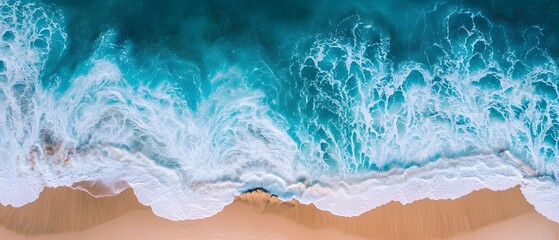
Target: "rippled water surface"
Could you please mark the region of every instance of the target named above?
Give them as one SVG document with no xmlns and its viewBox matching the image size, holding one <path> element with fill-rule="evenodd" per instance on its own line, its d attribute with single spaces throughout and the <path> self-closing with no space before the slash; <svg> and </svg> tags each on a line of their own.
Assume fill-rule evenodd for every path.
<svg viewBox="0 0 559 240">
<path fill-rule="evenodd" d="M 284 199 L 295 198 L 341 215 L 356 215 L 394 199 L 405 203 L 424 198 L 455 198 L 481 188 L 504 189 L 519 185 L 527 199 L 545 216 L 559 222 L 559 72 L 558 68 L 559 40 L 559 2 L 545 0 L 535 1 L 401 1 L 263 1 L 245 0 L 231 1 L 115 0 L 93 1 L 0 1 L 0 203 L 20 206 L 34 200 L 44 187 L 68 186 L 81 181 L 101 181 L 110 185 L 125 181 L 134 189 L 141 202 L 152 207 L 156 214 L 173 220 L 207 217 L 221 210 L 236 195 L 250 188 L 263 187 Z"/>
</svg>

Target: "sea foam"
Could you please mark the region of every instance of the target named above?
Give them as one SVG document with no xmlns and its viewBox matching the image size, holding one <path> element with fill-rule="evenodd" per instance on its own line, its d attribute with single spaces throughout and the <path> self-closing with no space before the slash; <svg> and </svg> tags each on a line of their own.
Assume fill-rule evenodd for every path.
<svg viewBox="0 0 559 240">
<path fill-rule="evenodd" d="M 550 219 L 559 222 L 557 177 L 559 166 L 557 159 L 557 63 L 542 45 L 543 29 L 538 27 L 525 28 L 522 35 L 528 40 L 522 47 L 510 45 L 505 31 L 479 12 L 461 8 L 444 10 L 446 15 L 435 38 L 420 43 L 425 50 L 425 60 L 391 58 L 391 35 L 364 16 L 352 15 L 342 20 L 329 32 L 302 37 L 288 47 L 288 66 L 279 70 L 261 61 L 249 66 L 234 64 L 207 71 L 180 58 L 171 58 L 193 83 L 185 91 L 202 97 L 189 101 L 174 83 L 176 75 L 161 65 L 145 66 L 134 59 L 134 41 L 119 41 L 117 29 L 105 30 L 97 40 L 90 56 L 74 68 L 72 74 L 47 76 L 49 64 L 68 52 L 63 13 L 52 6 L 14 1 L 2 4 L 0 60 L 0 204 L 21 206 L 35 200 L 44 187 L 69 186 L 82 181 L 104 182 L 109 185 L 127 182 L 142 203 L 151 206 L 155 214 L 173 220 L 196 219 L 210 216 L 220 211 L 237 195 L 249 188 L 263 187 L 285 200 L 293 198 L 339 215 L 354 216 L 393 200 L 407 203 L 422 199 L 453 199 L 483 188 L 502 190 L 519 185 L 529 202 Z M 56 80 L 44 85 L 45 79 Z"/>
</svg>

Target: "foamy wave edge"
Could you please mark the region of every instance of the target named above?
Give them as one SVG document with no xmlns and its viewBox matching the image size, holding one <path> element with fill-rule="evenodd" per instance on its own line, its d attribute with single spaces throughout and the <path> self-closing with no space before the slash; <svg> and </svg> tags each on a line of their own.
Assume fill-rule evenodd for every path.
<svg viewBox="0 0 559 240">
<path fill-rule="evenodd" d="M 329 179 L 330 187 L 323 184 L 306 185 L 301 182 L 284 186 L 283 191 L 297 193 L 292 197 L 279 197 L 284 201 L 295 199 L 304 204 L 314 203 L 316 207 L 336 215 L 351 217 L 356 216 L 392 201 L 397 201 L 406 204 L 423 199 L 439 200 L 444 199 L 456 199 L 477 190 L 486 189 L 497 191 L 504 190 L 519 186 L 523 194 L 539 213 L 553 221 L 559 222 L 559 203 L 554 200 L 559 199 L 559 185 L 548 176 L 535 176 L 532 169 L 522 164 L 507 151 L 499 154 L 483 154 L 451 159 L 443 158 L 419 167 L 413 167 L 405 169 L 395 168 L 385 172 L 370 173 L 359 178 Z M 216 190 L 212 195 L 204 197 L 194 192 L 187 194 L 173 186 L 164 186 L 156 179 L 142 178 L 140 173 L 128 173 L 129 179 L 124 179 L 133 190 L 141 203 L 150 207 L 157 216 L 176 221 L 206 218 L 216 214 L 233 201 L 234 197 L 242 193 L 238 190 L 233 188 Z M 0 198 L 2 204 L 19 207 L 36 200 L 44 187 L 56 187 L 63 186 L 76 188 L 73 181 L 66 181 L 56 185 L 42 186 L 38 184 L 13 185 L 11 191 L 1 191 Z M 108 186 L 112 186 L 116 195 L 129 186 L 107 178 L 103 182 Z M 23 193 L 13 195 L 14 192 Z"/>
<path fill-rule="evenodd" d="M 373 172 L 358 176 L 312 176 L 313 181 L 299 181 L 296 176 L 307 176 L 303 171 L 282 175 L 266 172 L 261 169 L 252 169 L 242 176 L 241 181 L 217 178 L 213 181 L 192 183 L 184 180 L 183 172 L 157 167 L 155 163 L 139 153 L 131 153 L 115 148 L 107 147 L 103 149 L 92 149 L 91 157 L 106 155 L 114 156 L 122 161 L 110 161 L 106 159 L 99 159 L 97 164 L 84 158 L 79 164 L 66 166 L 49 165 L 50 162 L 36 165 L 37 171 L 27 171 L 29 166 L 19 160 L 0 166 L 0 204 L 5 205 L 22 206 L 37 199 L 41 191 L 46 187 L 72 186 L 79 181 L 98 181 L 114 187 L 115 193 L 122 189 L 118 187 L 123 180 L 133 189 L 141 203 L 151 207 L 156 215 L 172 220 L 198 219 L 211 216 L 219 212 L 239 194 L 256 183 L 264 183 L 261 185 L 284 200 L 297 199 L 303 203 L 314 203 L 317 207 L 337 215 L 354 216 L 392 201 L 407 203 L 422 199 L 456 199 L 478 189 L 504 190 L 519 185 L 527 200 L 534 205 L 536 210 L 551 220 L 559 223 L 559 184 L 549 177 L 539 176 L 531 169 L 507 152 L 479 154 L 457 158 L 442 158 L 422 166 L 403 169 L 395 168 L 385 172 Z M 117 67 L 101 60 L 92 72 L 99 81 L 115 81 L 121 78 Z M 49 51 L 37 53 L 23 49 L 32 63 L 37 65 L 36 72 L 42 64 L 41 56 Z M 269 119 L 263 119 L 261 125 L 269 126 Z M 13 54 L 13 61 L 21 59 L 21 55 Z M 36 89 L 40 89 L 40 84 L 33 82 Z M 36 80 L 29 76 L 20 79 Z M 31 65 L 18 62 L 17 66 Z M 57 174 L 62 171 L 68 174 Z M 290 173 L 289 169 L 282 172 Z"/>
</svg>

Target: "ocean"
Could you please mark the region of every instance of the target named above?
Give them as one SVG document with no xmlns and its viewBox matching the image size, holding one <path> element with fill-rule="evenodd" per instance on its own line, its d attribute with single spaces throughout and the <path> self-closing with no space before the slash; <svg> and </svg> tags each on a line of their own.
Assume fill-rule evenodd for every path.
<svg viewBox="0 0 559 240">
<path fill-rule="evenodd" d="M 407 203 L 424 198 L 439 199 L 457 198 L 477 189 L 503 190 L 519 185 L 527 200 L 543 215 L 559 223 L 559 30 L 559 2 L 551 0 L 528 1 L 482 0 L 445 1 L 431 0 L 332 1 L 175 0 L 101 0 L 97 1 L 55 0 L 45 1 L 0 0 L 0 204 L 20 206 L 36 200 L 44 187 L 70 186 L 78 182 L 102 182 L 120 192 L 124 181 L 133 189 L 140 202 L 151 207 L 156 215 L 174 220 L 205 218 L 222 210 L 235 196 L 250 189 L 263 188 L 283 199 L 296 199 L 339 215 L 354 216 L 393 200 Z"/>
</svg>

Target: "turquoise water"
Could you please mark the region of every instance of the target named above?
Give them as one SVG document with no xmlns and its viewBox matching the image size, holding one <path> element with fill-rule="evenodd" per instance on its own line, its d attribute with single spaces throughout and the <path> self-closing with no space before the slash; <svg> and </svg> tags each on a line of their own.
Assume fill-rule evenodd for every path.
<svg viewBox="0 0 559 240">
<path fill-rule="evenodd" d="M 22 205 L 35 199 L 44 186 L 69 186 L 78 181 L 128 182 L 143 203 L 152 206 L 157 214 L 171 219 L 199 218 L 216 213 L 238 193 L 260 186 L 283 198 L 297 198 L 338 214 L 353 215 L 390 200 L 411 201 L 425 197 L 436 198 L 457 197 L 480 187 L 503 188 L 521 184 L 530 201 L 531 180 L 549 183 L 541 197 L 557 203 L 559 168 L 559 103 L 557 57 L 559 53 L 559 5 L 554 1 L 400 1 L 281 1 L 132 1 L 128 0 L 84 1 L 57 0 L 49 1 L 0 1 L 0 151 L 2 158 L 0 189 L 2 204 Z M 392 186 L 403 190 L 377 198 L 368 193 Z M 368 202 L 361 207 L 336 207 L 341 202 Z M 547 213 L 551 219 L 559 219 L 556 213 Z M 436 189 L 421 194 L 421 188 Z"/>
</svg>

